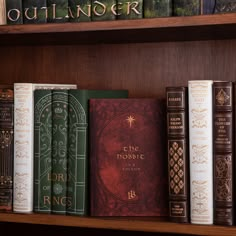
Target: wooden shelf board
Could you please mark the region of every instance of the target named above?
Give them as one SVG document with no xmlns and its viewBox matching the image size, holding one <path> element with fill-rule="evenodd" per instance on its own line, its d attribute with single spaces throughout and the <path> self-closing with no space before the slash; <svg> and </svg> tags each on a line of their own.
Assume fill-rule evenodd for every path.
<svg viewBox="0 0 236 236">
<path fill-rule="evenodd" d="M 24 223 L 50 225 L 65 226 L 86 228 L 109 229 L 131 231 L 156 232 L 162 233 L 166 233 L 196 235 L 232 235 L 232 236 L 236 234 L 236 227 L 228 227 L 218 226 L 204 225 L 182 224 L 173 223 L 161 220 L 160 218 L 150 217 L 141 218 L 127 217 L 111 217 L 103 218 L 72 216 L 53 215 L 37 214 L 30 214 L 8 213 L 0 213 L 0 222 Z"/>
</svg>

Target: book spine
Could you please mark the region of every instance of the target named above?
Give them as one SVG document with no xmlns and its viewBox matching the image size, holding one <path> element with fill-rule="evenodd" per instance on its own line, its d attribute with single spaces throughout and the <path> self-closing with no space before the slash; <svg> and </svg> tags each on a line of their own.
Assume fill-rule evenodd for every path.
<svg viewBox="0 0 236 236">
<path fill-rule="evenodd" d="M 191 223 L 198 224 L 213 224 L 213 126 L 213 120 L 212 87 L 213 81 L 207 80 L 192 80 L 188 82 L 189 100 L 189 141 L 190 163 L 190 213 Z"/>
<path fill-rule="evenodd" d="M 156 1 L 150 0 L 147 0 L 143 1 L 143 6 L 144 18 L 148 18 L 163 17 L 171 16 L 172 14 L 172 0 L 164 0 Z"/>
<path fill-rule="evenodd" d="M 173 0 L 173 15 L 176 16 L 185 16 L 200 15 L 201 13 L 201 0 Z"/>
<path fill-rule="evenodd" d="M 127 19 L 138 19 L 143 18 L 143 0 L 132 1 L 128 2 L 125 0 L 119 0 L 119 1 L 117 4 L 117 18 L 118 20 Z"/>
<path fill-rule="evenodd" d="M 59 214 L 66 214 L 67 198 L 67 161 L 68 125 L 68 90 L 53 90 L 52 93 L 52 172 L 50 178 L 52 182 L 52 213 Z"/>
<path fill-rule="evenodd" d="M 7 24 L 6 11 L 6 0 L 0 0 L 0 25 L 5 25 Z"/>
<path fill-rule="evenodd" d="M 48 21 L 46 22 L 53 23 L 60 23 L 67 22 L 69 21 L 68 6 L 68 0 L 47 0 L 48 14 Z"/>
<path fill-rule="evenodd" d="M 24 0 L 23 3 L 23 13 L 24 11 L 23 19 L 23 23 L 26 24 L 27 24 L 46 23 L 47 21 L 48 10 L 47 9 L 47 1 L 45 0 Z"/>
<path fill-rule="evenodd" d="M 170 220 L 174 222 L 180 222 L 185 223 L 189 222 L 189 166 L 188 159 L 189 159 L 188 144 L 188 91 L 186 87 L 166 87 L 167 117 L 167 132 L 168 154 L 168 163 L 169 197 L 169 212 Z"/>
<path fill-rule="evenodd" d="M 234 123 L 233 114 L 233 83 L 227 81 L 221 82 L 213 82 L 213 107 L 214 111 L 213 115 L 214 121 L 213 131 L 214 164 L 214 224 L 221 225 L 233 225 L 234 207 L 234 198 L 233 193 L 234 179 L 233 175 L 234 171 L 234 147 L 233 132 L 234 128 L 233 121 Z"/>
<path fill-rule="evenodd" d="M 214 14 L 215 10 L 215 6 L 216 0 L 201 0 L 201 14 L 203 15 L 210 14 Z"/>
<path fill-rule="evenodd" d="M 13 129 L 14 125 L 14 105 L 13 100 L 14 96 L 13 89 L 0 89 L 0 144 L 1 142 L 0 149 L 0 211 L 12 211 L 13 187 L 13 151 L 14 145 L 13 141 L 14 133 Z"/>
<path fill-rule="evenodd" d="M 52 159 L 52 104 L 52 90 L 35 90 L 34 95 L 34 211 L 42 213 L 51 213 L 51 181 Z"/>
<path fill-rule="evenodd" d="M 214 0 L 216 1 L 215 5 L 215 9 L 214 13 L 225 13 L 236 12 L 236 1 L 232 0 Z"/>
<path fill-rule="evenodd" d="M 7 24 L 23 24 L 23 12 L 22 1 L 20 0 L 6 0 L 6 8 Z"/>
<path fill-rule="evenodd" d="M 92 7 L 91 4 L 91 0 L 68 0 L 69 8 L 69 21 L 72 22 L 82 22 L 91 21 L 91 11 Z"/>
<path fill-rule="evenodd" d="M 117 11 L 116 7 L 116 0 L 99 0 L 101 1 L 92 0 L 92 21 L 100 21 L 115 20 L 116 18 Z"/>
<path fill-rule="evenodd" d="M 33 121 L 33 91 L 32 84 L 23 83 L 14 84 L 14 149 L 14 175 L 13 182 L 14 180 L 13 195 L 13 211 L 26 212 L 31 212 L 33 209 Z"/>
</svg>

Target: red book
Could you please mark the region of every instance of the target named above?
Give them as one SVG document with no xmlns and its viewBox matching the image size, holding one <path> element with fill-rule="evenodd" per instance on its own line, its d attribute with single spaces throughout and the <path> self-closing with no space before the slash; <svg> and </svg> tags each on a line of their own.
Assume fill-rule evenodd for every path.
<svg viewBox="0 0 236 236">
<path fill-rule="evenodd" d="M 91 216 L 168 216 L 168 187 L 167 174 L 166 143 L 165 114 L 164 105 L 161 101 L 154 99 L 143 99 L 90 99 L 90 151 L 91 164 L 90 168 Z"/>
</svg>

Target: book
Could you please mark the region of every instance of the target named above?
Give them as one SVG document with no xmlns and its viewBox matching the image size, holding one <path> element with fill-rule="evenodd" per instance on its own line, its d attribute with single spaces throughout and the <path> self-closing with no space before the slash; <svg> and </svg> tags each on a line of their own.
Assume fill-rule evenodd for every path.
<svg viewBox="0 0 236 236">
<path fill-rule="evenodd" d="M 41 213 L 51 213 L 51 201 L 52 189 L 51 185 L 52 165 L 52 90 L 43 90 L 39 89 L 34 91 L 34 195 L 33 208 L 34 212 Z"/>
<path fill-rule="evenodd" d="M 119 0 L 117 6 L 117 18 L 118 20 L 127 19 L 138 19 L 143 18 L 143 0 L 132 1 L 128 2 L 125 0 Z"/>
<path fill-rule="evenodd" d="M 102 0 L 98 1 L 94 0 L 91 0 L 92 6 L 92 21 L 98 21 L 115 20 L 116 18 L 117 11 L 116 6 L 116 0 Z"/>
<path fill-rule="evenodd" d="M 168 216 L 168 187 L 165 126 L 166 127 L 165 109 L 164 102 L 157 99 L 139 98 L 130 98 L 126 99 L 90 99 L 90 182 L 91 204 L 91 216 Z"/>
<path fill-rule="evenodd" d="M 215 10 L 215 8 L 216 0 L 201 0 L 201 13 L 202 15 L 205 14 L 203 15 L 208 14 L 214 14 Z"/>
<path fill-rule="evenodd" d="M 234 155 L 234 113 L 233 109 L 234 93 L 234 87 L 232 82 L 228 81 L 214 81 L 213 86 L 213 117 L 214 121 L 213 126 L 213 132 L 214 168 L 214 224 L 221 225 L 233 225 L 234 223 Z"/>
<path fill-rule="evenodd" d="M 213 224 L 213 101 L 212 88 L 213 80 L 188 80 L 189 104 L 189 149 L 190 157 L 189 155 L 190 163 L 190 215 L 191 223 L 196 224 Z"/>
<path fill-rule="evenodd" d="M 147 0 L 143 1 L 143 6 L 144 18 L 148 18 L 163 17 L 172 16 L 172 0 Z"/>
<path fill-rule="evenodd" d="M 23 24 L 23 13 L 22 0 L 6 0 L 6 8 L 7 24 Z"/>
<path fill-rule="evenodd" d="M 92 7 L 91 4 L 91 0 L 68 0 L 69 10 L 69 21 L 72 22 L 78 22 L 91 21 L 91 11 Z"/>
<path fill-rule="evenodd" d="M 47 0 L 48 15 L 47 20 L 48 23 L 60 23 L 67 22 L 69 21 L 68 6 L 68 0 Z"/>
<path fill-rule="evenodd" d="M 236 12 L 236 1 L 234 0 L 215 0 L 216 4 L 215 2 L 215 9 L 214 13 L 225 13 Z"/>
<path fill-rule="evenodd" d="M 68 119 L 69 117 L 68 129 L 69 127 L 68 136 L 68 174 L 67 197 L 68 201 L 67 210 L 67 214 L 74 215 L 89 215 L 89 179 L 88 175 L 89 163 L 89 131 L 90 127 L 89 120 L 89 99 L 94 98 L 128 98 L 128 90 L 97 90 L 77 89 L 75 90 L 70 90 L 68 94 L 69 96 L 69 112 Z"/>
<path fill-rule="evenodd" d="M 47 23 L 48 12 L 47 5 L 47 0 L 24 0 L 23 3 L 23 9 L 24 13 L 23 18 L 23 23 L 26 24 Z"/>
<path fill-rule="evenodd" d="M 0 144 L 1 142 L 0 149 L 0 211 L 8 211 L 6 212 L 12 211 L 13 187 L 13 151 L 14 145 L 13 141 L 14 137 L 14 128 L 13 130 L 14 122 L 14 105 L 13 101 L 14 95 L 13 86 L 6 86 L 0 85 Z"/>
<path fill-rule="evenodd" d="M 56 88 L 73 89 L 77 88 L 77 85 L 69 84 L 57 84 L 23 83 L 14 83 L 14 161 L 13 184 L 13 211 L 18 212 L 32 212 L 33 208 L 33 179 L 34 175 L 33 171 L 35 162 L 34 164 L 34 112 L 33 108 L 34 104 L 34 98 L 33 94 L 35 89 L 54 89 Z"/>
<path fill-rule="evenodd" d="M 171 221 L 176 222 L 188 223 L 190 218 L 189 217 L 189 153 L 188 141 L 189 139 L 188 114 L 188 88 L 179 86 L 177 87 L 166 87 L 166 95 L 167 117 L 167 136 L 168 158 L 168 170 L 169 192 L 169 217 Z"/>
<path fill-rule="evenodd" d="M 185 16 L 200 15 L 201 13 L 201 0 L 173 0 L 173 15 L 176 16 Z"/>
<path fill-rule="evenodd" d="M 6 0 L 0 0 L 0 25 L 5 25 L 7 24 L 6 11 Z"/>
</svg>

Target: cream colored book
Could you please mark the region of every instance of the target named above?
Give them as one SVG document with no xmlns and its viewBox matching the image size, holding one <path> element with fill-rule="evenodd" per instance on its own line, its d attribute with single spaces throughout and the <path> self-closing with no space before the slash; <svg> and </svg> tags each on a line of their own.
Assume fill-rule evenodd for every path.
<svg viewBox="0 0 236 236">
<path fill-rule="evenodd" d="M 7 24 L 6 15 L 6 0 L 0 0 L 0 25 L 5 25 Z"/>
<path fill-rule="evenodd" d="M 34 101 L 34 90 L 39 89 L 76 89 L 78 85 L 72 84 L 47 84 L 25 83 L 15 83 L 14 86 L 14 163 L 13 186 L 13 211 L 18 212 L 33 212 L 33 172 L 34 162 L 33 164 L 34 156 L 34 149 L 33 145 L 34 141 L 34 107 L 33 109 Z"/>
<path fill-rule="evenodd" d="M 189 96 L 189 136 L 190 168 L 190 213 L 191 223 L 198 224 L 213 224 L 213 127 L 213 120 L 212 89 L 213 81 L 209 80 L 193 80 L 188 82 Z"/>
</svg>

